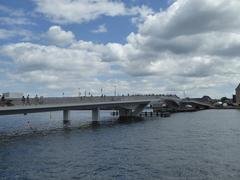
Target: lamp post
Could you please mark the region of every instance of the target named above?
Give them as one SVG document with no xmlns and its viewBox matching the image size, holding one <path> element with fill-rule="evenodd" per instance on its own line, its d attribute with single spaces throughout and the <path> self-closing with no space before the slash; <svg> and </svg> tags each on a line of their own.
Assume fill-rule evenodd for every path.
<svg viewBox="0 0 240 180">
<path fill-rule="evenodd" d="M 117 93 L 116 89 L 116 85 L 114 85 L 114 95 L 115 97 Z"/>
</svg>

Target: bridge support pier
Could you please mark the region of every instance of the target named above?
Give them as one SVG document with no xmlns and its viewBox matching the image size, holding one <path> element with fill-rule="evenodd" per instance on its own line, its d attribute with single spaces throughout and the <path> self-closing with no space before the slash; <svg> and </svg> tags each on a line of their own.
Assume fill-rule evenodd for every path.
<svg viewBox="0 0 240 180">
<path fill-rule="evenodd" d="M 123 108 L 119 110 L 119 116 L 120 120 L 125 120 L 137 118 L 139 115 L 147 105 L 148 104 L 140 104 L 135 107 L 133 108 Z"/>
<path fill-rule="evenodd" d="M 100 119 L 100 108 L 94 108 L 92 111 L 92 122 L 98 122 Z"/>
<path fill-rule="evenodd" d="M 63 110 L 63 123 L 66 124 L 70 122 L 69 117 L 70 117 L 70 113 L 69 110 Z"/>
<path fill-rule="evenodd" d="M 132 113 L 132 109 L 120 109 L 119 112 L 119 120 L 125 122 L 125 121 L 129 121 L 130 120 L 134 117 Z"/>
<path fill-rule="evenodd" d="M 144 109 L 147 105 L 145 104 L 141 104 L 139 105 L 135 108 L 135 109 L 132 114 L 135 116 L 138 116 Z"/>
<path fill-rule="evenodd" d="M 125 117 L 132 116 L 132 110 L 130 109 L 120 109 L 119 112 L 119 116 L 121 117 Z"/>
</svg>

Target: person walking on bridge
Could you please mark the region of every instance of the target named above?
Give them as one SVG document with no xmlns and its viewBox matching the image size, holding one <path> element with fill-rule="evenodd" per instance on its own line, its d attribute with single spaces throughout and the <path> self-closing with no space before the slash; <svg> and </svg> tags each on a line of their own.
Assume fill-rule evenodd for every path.
<svg viewBox="0 0 240 180">
<path fill-rule="evenodd" d="M 29 93 L 26 100 L 27 100 L 27 105 L 30 105 L 30 102 Z"/>
<path fill-rule="evenodd" d="M 5 100 L 5 98 L 4 93 L 1 98 L 1 101 L 4 102 Z"/>
<path fill-rule="evenodd" d="M 1 106 L 5 106 L 5 98 L 4 93 L 1 97 L 0 107 Z"/>
<path fill-rule="evenodd" d="M 25 96 L 22 96 L 22 104 L 25 105 Z"/>
</svg>

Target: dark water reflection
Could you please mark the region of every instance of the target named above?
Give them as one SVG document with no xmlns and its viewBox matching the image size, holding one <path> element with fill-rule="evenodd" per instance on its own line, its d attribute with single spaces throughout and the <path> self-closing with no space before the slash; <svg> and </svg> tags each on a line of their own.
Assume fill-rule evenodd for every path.
<svg viewBox="0 0 240 180">
<path fill-rule="evenodd" d="M 46 131 L 46 116 L 37 114 L 33 116 L 17 117 L 8 117 L 8 120 L 1 119 L 1 132 L 6 134 L 16 130 L 17 127 L 25 132 L 29 131 L 24 122 L 30 121 L 31 126 L 45 132 L 39 134 L 35 133 L 8 139 L 1 139 L 0 148 L 0 179 L 165 179 L 223 179 L 221 180 L 233 179 L 240 180 L 240 111 L 234 110 L 209 110 L 192 113 L 173 114 L 170 118 L 147 118 L 143 121 L 122 123 L 110 118 L 107 114 L 103 115 L 103 121 L 97 126 L 91 126 L 89 123 L 90 117 L 82 115 L 79 119 L 78 114 L 73 115 L 73 120 L 71 126 L 66 128 L 62 128 L 62 124 L 56 119 L 61 119 L 61 114 L 56 113 L 47 127 L 51 131 Z"/>
</svg>

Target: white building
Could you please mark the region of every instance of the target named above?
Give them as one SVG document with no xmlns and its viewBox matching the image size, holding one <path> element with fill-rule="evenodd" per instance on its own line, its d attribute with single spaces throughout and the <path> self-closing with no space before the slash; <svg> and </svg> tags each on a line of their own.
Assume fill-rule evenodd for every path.
<svg viewBox="0 0 240 180">
<path fill-rule="evenodd" d="M 18 98 L 22 98 L 23 94 L 24 93 L 12 92 L 6 92 L 8 93 L 3 93 L 4 97 L 7 99 Z"/>
<path fill-rule="evenodd" d="M 240 104 L 240 83 L 235 90 L 236 92 L 236 102 L 239 106 Z"/>
</svg>

